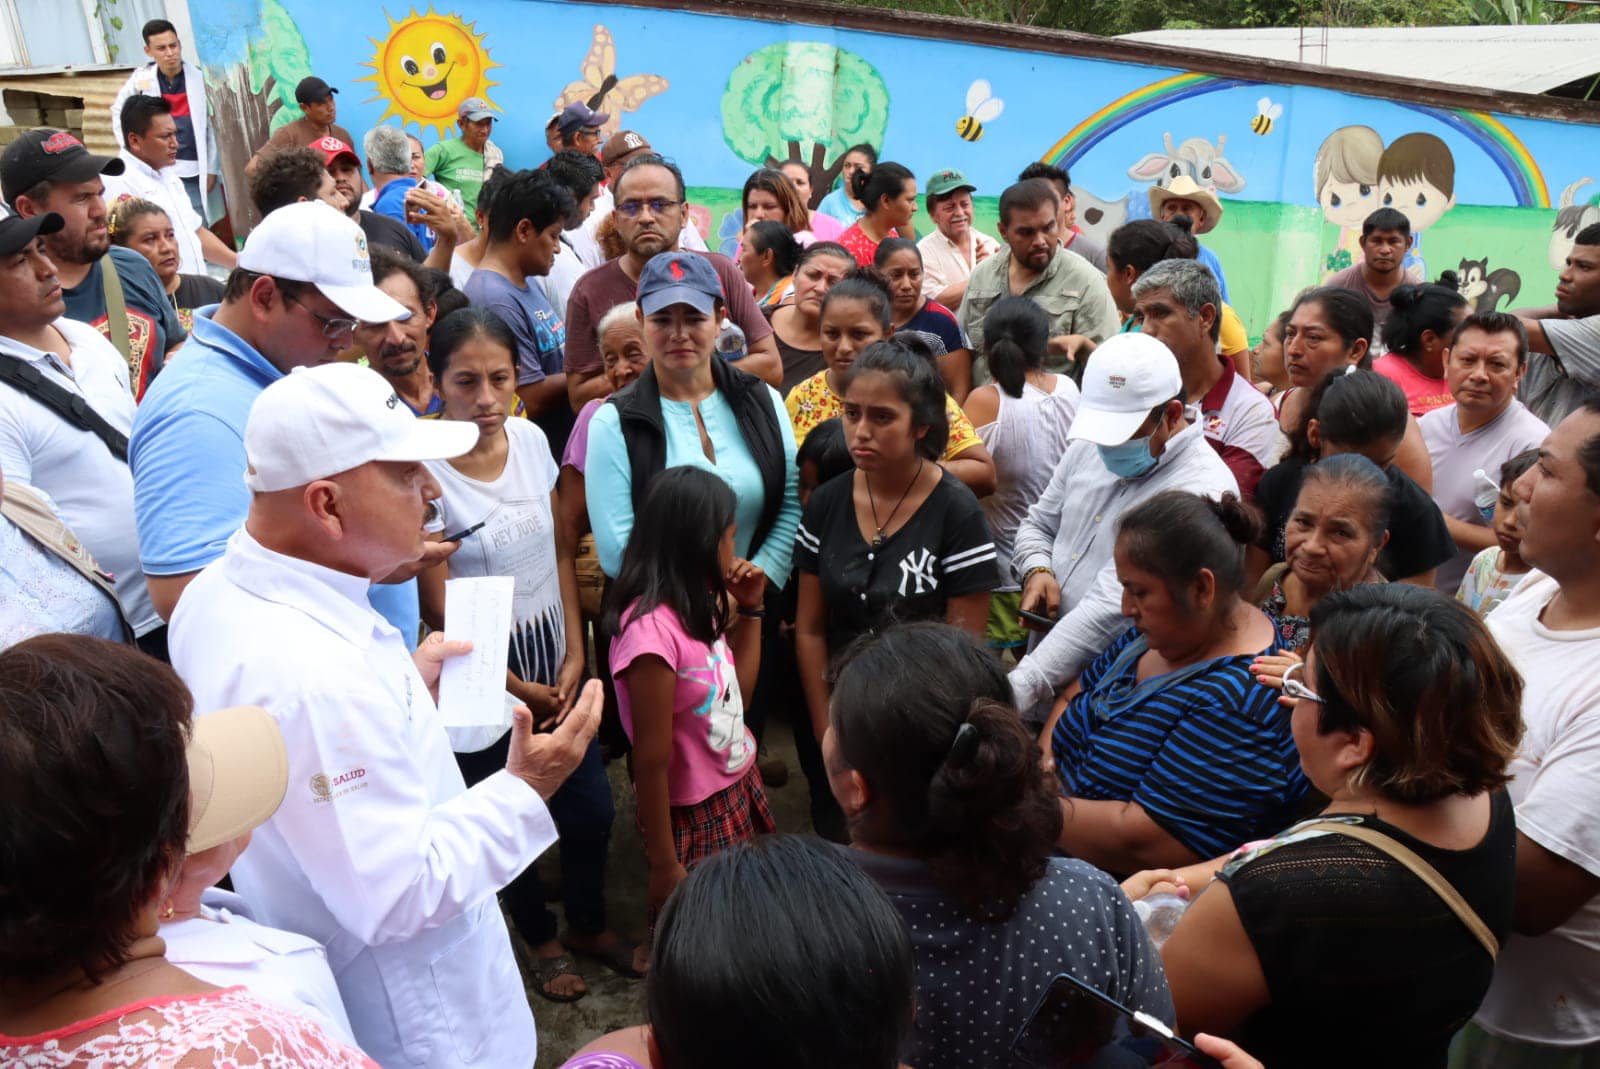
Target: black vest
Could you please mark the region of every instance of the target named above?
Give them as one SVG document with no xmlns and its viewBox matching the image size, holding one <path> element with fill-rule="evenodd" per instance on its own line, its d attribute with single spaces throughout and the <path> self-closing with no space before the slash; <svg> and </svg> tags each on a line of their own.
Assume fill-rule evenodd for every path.
<svg viewBox="0 0 1600 1069">
<path fill-rule="evenodd" d="M 761 475 L 764 494 L 759 520 L 750 542 L 748 556 L 755 557 L 769 533 L 784 502 L 787 457 L 778 418 L 766 382 L 736 368 L 714 354 L 709 362 L 716 390 L 724 396 Z M 619 425 L 630 460 L 632 505 L 636 517 L 641 512 L 651 480 L 666 467 L 667 447 L 658 381 L 652 365 L 646 367 L 640 378 L 608 399 L 618 410 Z"/>
</svg>

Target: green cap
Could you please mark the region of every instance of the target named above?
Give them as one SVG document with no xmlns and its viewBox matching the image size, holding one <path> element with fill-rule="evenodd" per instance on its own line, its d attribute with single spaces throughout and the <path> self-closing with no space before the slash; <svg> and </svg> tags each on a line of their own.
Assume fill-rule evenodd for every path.
<svg viewBox="0 0 1600 1069">
<path fill-rule="evenodd" d="M 943 196 L 964 189 L 970 191 L 975 191 L 976 187 L 960 170 L 946 169 L 935 173 L 928 181 L 925 191 L 926 195 L 937 196 Z"/>
</svg>

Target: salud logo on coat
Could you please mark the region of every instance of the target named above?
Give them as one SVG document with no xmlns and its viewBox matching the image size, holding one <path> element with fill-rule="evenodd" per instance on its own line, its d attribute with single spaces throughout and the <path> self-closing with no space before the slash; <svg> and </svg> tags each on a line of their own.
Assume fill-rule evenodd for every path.
<svg viewBox="0 0 1600 1069">
<path fill-rule="evenodd" d="M 315 803 L 330 802 L 338 798 L 366 787 L 367 771 L 363 766 L 330 776 L 321 772 L 311 775 L 309 783 Z"/>
</svg>

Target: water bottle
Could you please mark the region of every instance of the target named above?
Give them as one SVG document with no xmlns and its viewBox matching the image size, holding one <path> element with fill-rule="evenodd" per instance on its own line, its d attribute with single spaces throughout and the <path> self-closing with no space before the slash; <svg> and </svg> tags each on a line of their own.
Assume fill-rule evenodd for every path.
<svg viewBox="0 0 1600 1069">
<path fill-rule="evenodd" d="M 1500 489 L 1496 482 L 1480 468 L 1474 471 L 1474 502 L 1486 525 L 1492 526 Z"/>
<path fill-rule="evenodd" d="M 720 323 L 720 331 L 716 339 L 715 346 L 716 351 L 721 357 L 730 362 L 735 362 L 744 358 L 747 354 L 746 335 L 740 327 L 725 317 Z"/>
<path fill-rule="evenodd" d="M 1187 899 L 1168 893 L 1152 894 L 1133 903 L 1134 910 L 1144 925 L 1151 942 L 1159 950 L 1171 935 L 1189 903 Z"/>
</svg>

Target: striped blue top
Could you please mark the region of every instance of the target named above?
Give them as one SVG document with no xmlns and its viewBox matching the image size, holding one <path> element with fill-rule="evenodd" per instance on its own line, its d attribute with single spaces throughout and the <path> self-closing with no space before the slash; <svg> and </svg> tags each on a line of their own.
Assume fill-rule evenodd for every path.
<svg viewBox="0 0 1600 1069">
<path fill-rule="evenodd" d="M 1081 693 L 1072 700 L 1053 731 L 1052 748 L 1064 797 L 1135 802 L 1164 830 L 1205 859 L 1283 829 L 1293 821 L 1308 790 L 1290 730 L 1290 711 L 1277 703 L 1279 692 L 1256 683 L 1249 671 L 1252 655 L 1213 659 L 1140 682 L 1136 678 L 1137 661 L 1148 648 L 1136 627 L 1117 638 L 1081 675 Z"/>
</svg>

